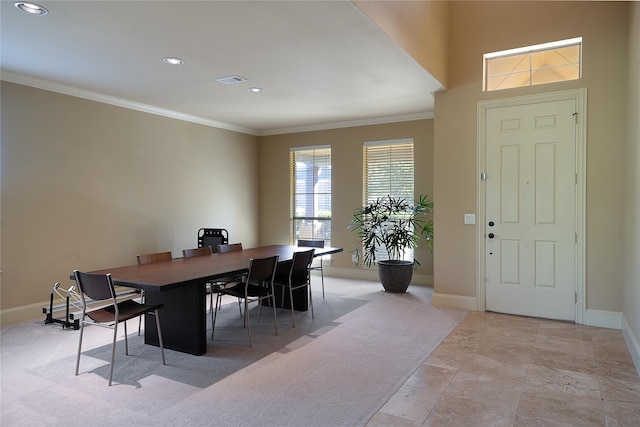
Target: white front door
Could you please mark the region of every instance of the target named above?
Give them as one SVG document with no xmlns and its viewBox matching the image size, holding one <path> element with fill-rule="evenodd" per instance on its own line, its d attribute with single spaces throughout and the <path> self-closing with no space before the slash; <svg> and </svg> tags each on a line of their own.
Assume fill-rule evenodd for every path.
<svg viewBox="0 0 640 427">
<path fill-rule="evenodd" d="M 486 310 L 537 317 L 576 321 L 576 282 L 575 278 L 576 248 L 576 100 L 560 100 L 549 102 L 487 109 L 486 127 L 485 255 L 485 272 Z"/>
</svg>

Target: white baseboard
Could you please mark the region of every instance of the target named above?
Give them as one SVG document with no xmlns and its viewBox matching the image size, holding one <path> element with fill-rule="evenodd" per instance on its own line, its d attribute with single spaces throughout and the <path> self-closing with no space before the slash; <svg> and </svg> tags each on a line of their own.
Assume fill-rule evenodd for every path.
<svg viewBox="0 0 640 427">
<path fill-rule="evenodd" d="M 359 269 L 351 268 L 346 268 L 330 267 L 324 266 L 324 274 L 328 276 L 349 279 L 379 281 L 378 272 L 376 268 L 369 269 L 357 268 Z M 412 285 L 433 286 L 433 276 L 414 274 L 411 283 Z"/>
<path fill-rule="evenodd" d="M 0 325 L 4 326 L 25 321 L 34 320 L 40 317 L 44 323 L 46 315 L 42 313 L 42 309 L 49 306 L 49 302 L 43 302 L 28 305 L 0 310 Z"/>
<path fill-rule="evenodd" d="M 636 335 L 627 322 L 623 314 L 622 319 L 622 333 L 631 355 L 639 375 L 640 375 L 640 337 Z"/>
<path fill-rule="evenodd" d="M 584 311 L 583 320 L 584 325 L 600 327 L 612 329 L 616 329 L 620 330 L 622 325 L 622 313 L 617 312 L 613 312 L 601 310 L 588 309 Z"/>
<path fill-rule="evenodd" d="M 432 299 L 432 304 L 435 306 L 440 306 L 444 307 L 460 309 L 470 311 L 477 311 L 478 307 L 477 298 L 475 297 L 463 296 L 448 294 L 434 292 Z"/>
</svg>

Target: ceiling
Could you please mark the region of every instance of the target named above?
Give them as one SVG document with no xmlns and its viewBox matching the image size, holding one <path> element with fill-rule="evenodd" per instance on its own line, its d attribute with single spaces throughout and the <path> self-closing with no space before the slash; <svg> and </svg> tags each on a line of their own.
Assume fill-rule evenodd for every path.
<svg viewBox="0 0 640 427">
<path fill-rule="evenodd" d="M 1 0 L 1 78 L 9 81 L 256 135 L 261 135 L 432 117 L 434 92 L 443 88 L 440 84 L 350 1 L 34 1 L 50 11 L 44 16 L 30 15 L 15 8 L 13 0 Z M 248 81 L 229 85 L 218 83 L 216 78 L 238 75 Z M 163 63 L 163 57 L 178 57 L 186 61 L 181 66 Z M 260 87 L 264 92 L 251 94 L 249 87 Z"/>
</svg>

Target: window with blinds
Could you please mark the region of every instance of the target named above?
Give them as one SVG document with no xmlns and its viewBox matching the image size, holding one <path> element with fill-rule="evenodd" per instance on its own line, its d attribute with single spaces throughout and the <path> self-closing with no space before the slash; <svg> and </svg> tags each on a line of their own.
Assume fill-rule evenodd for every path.
<svg viewBox="0 0 640 427">
<path fill-rule="evenodd" d="M 290 240 L 293 245 L 299 239 L 311 239 L 324 240 L 326 246 L 330 246 L 331 232 L 331 146 L 316 146 L 312 147 L 306 147 L 290 148 Z"/>
<path fill-rule="evenodd" d="M 363 143 L 364 157 L 364 204 L 387 195 L 405 198 L 412 202 L 414 198 L 414 158 L 413 139 L 400 139 L 398 140 L 372 141 Z"/>
<path fill-rule="evenodd" d="M 364 168 L 364 187 L 363 191 L 364 205 L 384 196 L 401 197 L 410 202 L 414 202 L 414 146 L 412 138 L 365 142 L 363 146 Z M 376 259 L 387 259 L 387 254 L 385 248 L 381 247 L 376 250 Z M 403 259 L 413 260 L 413 248 L 408 248 L 403 255 Z"/>
</svg>

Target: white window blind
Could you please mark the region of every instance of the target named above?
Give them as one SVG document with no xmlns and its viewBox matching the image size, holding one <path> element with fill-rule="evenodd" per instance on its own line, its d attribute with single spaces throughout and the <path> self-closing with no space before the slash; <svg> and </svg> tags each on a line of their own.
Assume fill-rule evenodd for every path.
<svg viewBox="0 0 640 427">
<path fill-rule="evenodd" d="M 405 198 L 412 202 L 414 198 L 414 158 L 413 139 L 400 139 L 398 140 L 372 141 L 363 143 L 364 155 L 364 204 L 387 195 Z"/>
<path fill-rule="evenodd" d="M 410 202 L 414 202 L 414 147 L 412 138 L 403 139 L 365 142 L 363 146 L 364 158 L 364 186 L 363 195 L 365 204 L 384 196 L 401 197 Z M 376 249 L 376 259 L 387 259 L 387 253 L 383 246 Z M 407 248 L 404 252 L 402 259 L 413 260 L 413 248 Z"/>
<path fill-rule="evenodd" d="M 311 147 L 300 147 L 290 148 L 290 240 L 293 245 L 299 239 L 312 239 L 325 240 L 325 245 L 330 247 L 331 230 L 331 146 L 315 146 Z"/>
</svg>

